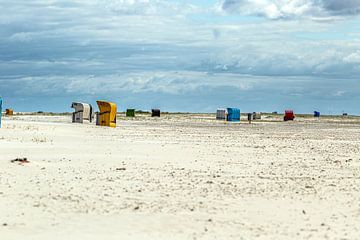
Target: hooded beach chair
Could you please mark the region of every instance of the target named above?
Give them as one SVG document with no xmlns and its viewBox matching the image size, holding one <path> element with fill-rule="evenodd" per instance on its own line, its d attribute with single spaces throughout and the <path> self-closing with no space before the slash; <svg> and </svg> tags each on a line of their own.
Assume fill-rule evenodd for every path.
<svg viewBox="0 0 360 240">
<path fill-rule="evenodd" d="M 9 116 L 13 116 L 13 109 L 6 109 L 6 115 Z"/>
<path fill-rule="evenodd" d="M 216 115 L 216 119 L 219 120 L 226 120 L 227 118 L 227 109 L 217 109 Z"/>
<path fill-rule="evenodd" d="M 0 127 L 1 129 L 1 125 L 2 113 L 2 99 L 0 96 Z"/>
<path fill-rule="evenodd" d="M 97 115 L 96 124 L 97 125 L 101 126 L 116 127 L 116 121 L 117 107 L 115 103 L 113 103 L 105 101 L 97 101 L 98 106 L 100 111 Z"/>
<path fill-rule="evenodd" d="M 253 120 L 260 120 L 261 118 L 261 113 L 259 112 L 253 112 L 252 116 L 253 118 Z"/>
<path fill-rule="evenodd" d="M 127 109 L 126 113 L 126 117 L 135 117 L 135 109 Z"/>
<path fill-rule="evenodd" d="M 284 117 L 284 121 L 293 121 L 295 117 L 293 110 L 286 110 L 285 113 Z"/>
<path fill-rule="evenodd" d="M 227 121 L 238 122 L 240 121 L 240 109 L 236 108 L 227 108 L 228 115 L 227 116 Z"/>
<path fill-rule="evenodd" d="M 73 102 L 71 106 L 72 109 L 73 107 L 75 111 L 72 115 L 72 122 L 75 123 L 83 123 L 84 120 L 86 120 L 90 122 L 92 122 L 93 110 L 91 105 L 86 103 L 83 103 Z"/>
<path fill-rule="evenodd" d="M 150 116 L 155 117 L 160 117 L 160 111 L 161 113 L 160 109 L 152 109 L 152 115 Z"/>
</svg>

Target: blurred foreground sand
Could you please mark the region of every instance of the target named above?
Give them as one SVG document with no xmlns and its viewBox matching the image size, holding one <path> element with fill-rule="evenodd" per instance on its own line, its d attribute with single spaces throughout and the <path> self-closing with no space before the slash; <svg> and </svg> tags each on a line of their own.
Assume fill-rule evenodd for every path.
<svg viewBox="0 0 360 240">
<path fill-rule="evenodd" d="M 15 116 L 3 119 L 3 127 L 0 131 L 0 239 L 161 239 L 360 239 L 360 128 L 359 119 L 329 118 L 297 118 L 295 122 L 281 122 L 279 118 L 272 118 L 249 125 L 245 121 L 241 123 L 228 123 L 213 120 L 213 115 L 190 114 L 180 115 L 173 114 L 158 119 L 141 116 L 134 119 L 119 118 L 117 129 L 70 123 L 70 116 Z M 22 164 L 10 163 L 11 159 L 25 157 L 31 162 Z"/>
</svg>

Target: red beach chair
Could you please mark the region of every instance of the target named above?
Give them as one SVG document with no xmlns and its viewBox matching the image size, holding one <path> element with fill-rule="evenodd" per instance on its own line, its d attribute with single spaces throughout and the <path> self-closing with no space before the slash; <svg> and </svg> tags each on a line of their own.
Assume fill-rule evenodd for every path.
<svg viewBox="0 0 360 240">
<path fill-rule="evenodd" d="M 285 112 L 284 121 L 293 121 L 295 117 L 293 110 L 286 110 Z"/>
</svg>

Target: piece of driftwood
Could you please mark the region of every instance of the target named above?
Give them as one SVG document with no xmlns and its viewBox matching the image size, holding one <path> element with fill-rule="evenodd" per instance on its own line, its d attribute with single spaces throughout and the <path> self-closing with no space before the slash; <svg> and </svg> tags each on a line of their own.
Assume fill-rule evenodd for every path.
<svg viewBox="0 0 360 240">
<path fill-rule="evenodd" d="M 12 163 L 17 162 L 21 164 L 25 163 L 29 163 L 30 162 L 26 159 L 28 158 L 18 158 L 11 160 Z"/>
</svg>

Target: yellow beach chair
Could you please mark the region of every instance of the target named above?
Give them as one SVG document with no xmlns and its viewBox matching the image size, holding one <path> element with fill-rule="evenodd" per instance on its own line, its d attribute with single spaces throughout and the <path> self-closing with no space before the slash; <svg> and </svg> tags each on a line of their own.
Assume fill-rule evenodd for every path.
<svg viewBox="0 0 360 240">
<path fill-rule="evenodd" d="M 97 115 L 97 118 L 96 125 L 102 126 L 106 126 L 115 128 L 116 126 L 116 119 L 117 107 L 115 103 L 113 103 L 105 101 L 97 101 L 98 106 L 100 111 Z"/>
<path fill-rule="evenodd" d="M 12 116 L 14 114 L 13 109 L 6 109 L 6 115 L 8 116 Z"/>
</svg>

